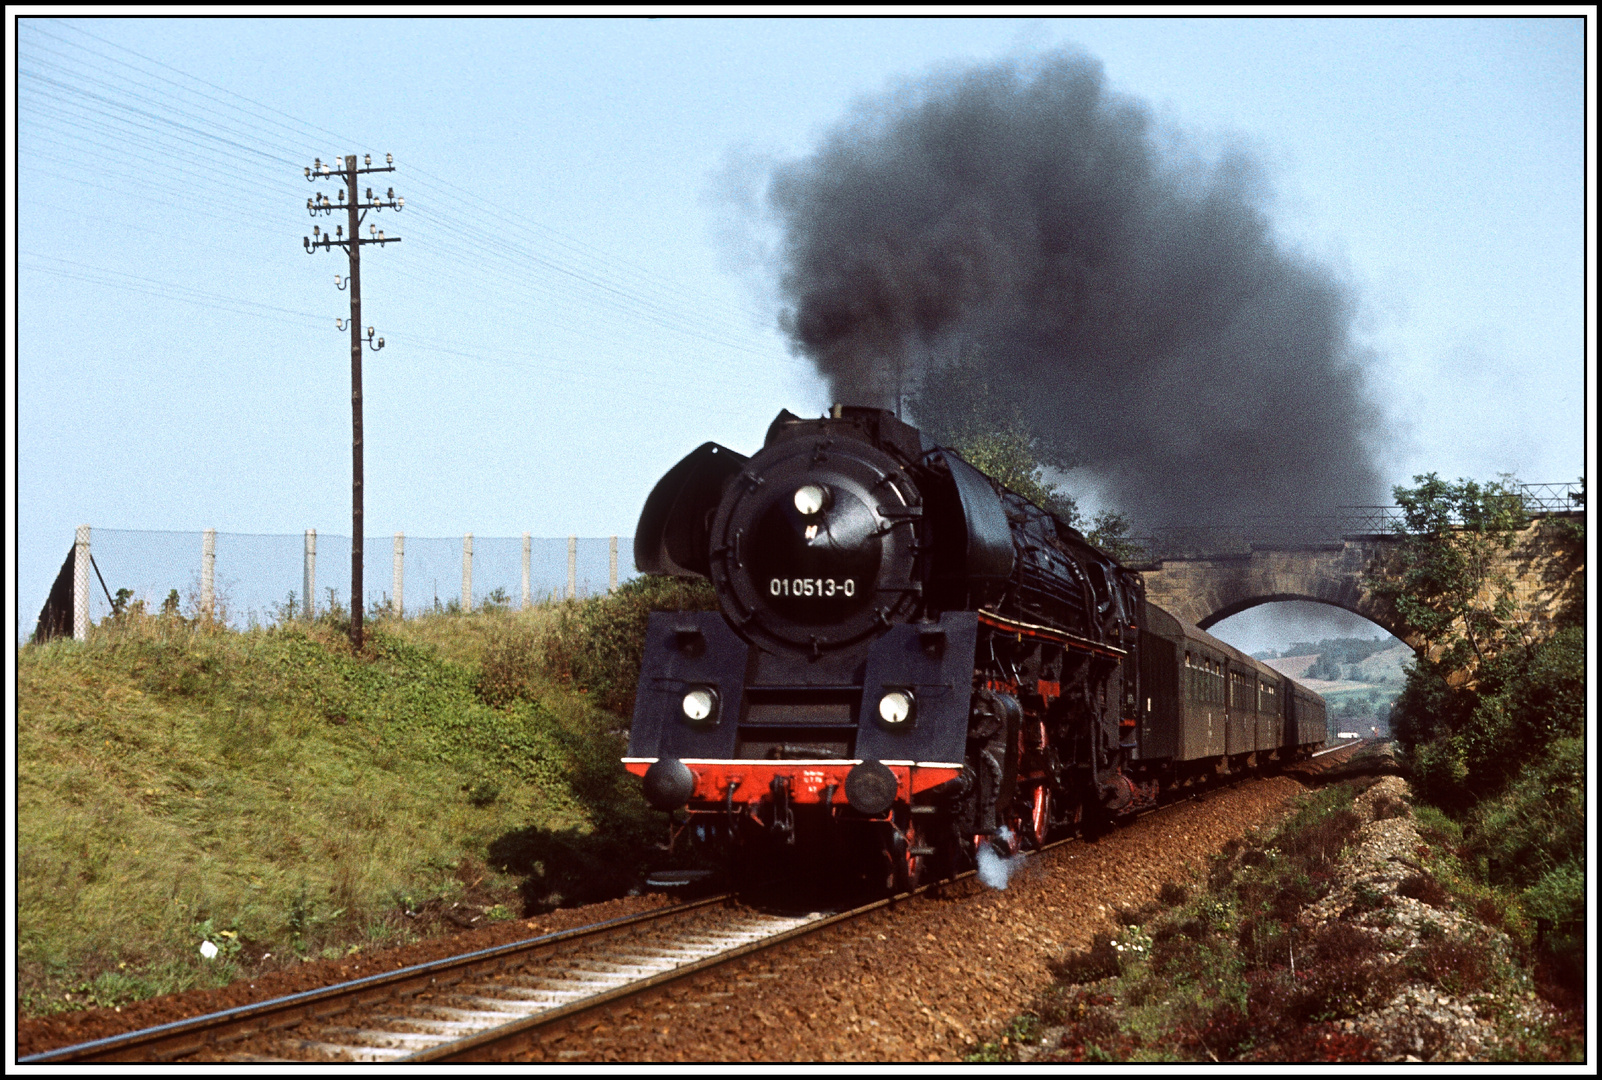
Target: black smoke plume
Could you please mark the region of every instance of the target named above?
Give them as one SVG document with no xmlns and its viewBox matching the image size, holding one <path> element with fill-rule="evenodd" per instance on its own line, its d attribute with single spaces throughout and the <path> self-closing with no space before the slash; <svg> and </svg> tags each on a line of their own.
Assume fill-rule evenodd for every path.
<svg viewBox="0 0 1602 1080">
<path fill-rule="evenodd" d="M 1335 274 L 1286 249 L 1272 235 L 1257 167 L 1238 151 L 1209 166 L 1177 150 L 1143 103 L 1109 92 L 1098 61 L 1060 53 L 1031 64 L 1013 61 L 979 67 L 861 104 L 812 156 L 774 170 L 768 203 L 778 220 L 782 324 L 797 351 L 813 359 L 838 402 L 888 405 L 919 387 L 929 428 L 969 407 L 958 390 L 980 378 L 1037 439 L 1047 461 L 1085 467 L 1111 504 L 1132 516 L 1138 528 L 1180 523 L 1223 523 L 1258 514 L 1310 515 L 1384 498 L 1373 456 L 1381 414 L 1366 393 L 1360 354 L 1352 339 L 1355 297 Z"/>
</svg>

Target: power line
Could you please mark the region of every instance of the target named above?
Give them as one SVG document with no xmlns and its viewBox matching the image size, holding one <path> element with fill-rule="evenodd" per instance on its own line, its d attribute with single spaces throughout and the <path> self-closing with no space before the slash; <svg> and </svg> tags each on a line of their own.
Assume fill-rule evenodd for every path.
<svg viewBox="0 0 1602 1080">
<path fill-rule="evenodd" d="M 553 242 L 584 261 L 593 264 L 593 269 L 586 270 L 560 260 L 546 260 L 546 269 L 574 276 L 578 283 L 597 288 L 607 288 L 629 300 L 644 304 L 649 308 L 659 308 L 669 298 L 678 312 L 678 320 L 697 316 L 708 307 L 708 297 L 685 288 L 680 284 L 631 266 L 613 256 L 603 255 L 594 247 L 554 229 L 497 207 L 469 192 L 460 191 L 460 187 L 454 187 L 452 199 L 470 202 L 480 208 L 492 208 L 514 231 L 529 232 L 545 237 L 547 242 Z M 327 131 L 283 112 L 194 77 L 163 63 L 79 27 L 62 24 L 66 28 L 95 39 L 144 61 L 174 72 L 205 87 L 210 87 L 269 112 L 295 120 L 295 126 L 304 131 Z M 260 111 L 248 111 L 212 95 L 203 95 L 159 74 L 154 74 L 77 43 L 69 43 L 74 48 L 145 74 L 189 93 L 216 101 L 237 112 L 264 120 L 280 130 L 295 130 L 292 126 L 264 116 Z M 740 320 L 722 319 L 715 331 L 710 326 L 694 332 L 701 338 L 728 338 L 732 325 L 739 325 Z M 459 229 L 462 223 L 444 206 L 436 212 L 442 222 Z M 417 173 L 424 178 L 437 179 L 424 168 L 417 168 Z M 739 308 L 747 320 L 756 315 L 751 309 Z M 647 293 L 638 292 L 644 287 L 657 297 L 656 301 Z M 67 43 L 66 38 L 50 35 L 55 41 Z M 720 307 L 723 301 L 710 301 Z M 625 285 L 632 278 L 633 284 Z"/>
</svg>

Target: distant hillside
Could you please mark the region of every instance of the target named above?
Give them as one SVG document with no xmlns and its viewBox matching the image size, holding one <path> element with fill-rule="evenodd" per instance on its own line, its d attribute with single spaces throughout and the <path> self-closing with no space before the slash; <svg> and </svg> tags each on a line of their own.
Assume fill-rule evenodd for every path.
<svg viewBox="0 0 1602 1080">
<path fill-rule="evenodd" d="M 1400 685 L 1404 680 L 1404 667 L 1412 661 L 1414 654 L 1412 649 L 1405 644 L 1399 643 L 1393 647 L 1377 653 L 1358 663 L 1346 665 L 1345 672 L 1347 678 L 1374 685 Z"/>
<path fill-rule="evenodd" d="M 1263 663 L 1284 675 L 1300 680 L 1305 679 L 1308 669 L 1321 658 L 1317 653 L 1308 655 L 1271 658 L 1263 659 Z"/>
<path fill-rule="evenodd" d="M 1374 730 L 1387 735 L 1390 706 L 1404 681 L 1403 670 L 1414 654 L 1407 645 L 1388 635 L 1371 639 L 1327 639 L 1318 643 L 1294 642 L 1283 657 L 1270 649 L 1253 655 L 1275 670 L 1294 679 L 1325 698 L 1332 720 L 1343 730 L 1355 730 L 1364 733 Z"/>
</svg>

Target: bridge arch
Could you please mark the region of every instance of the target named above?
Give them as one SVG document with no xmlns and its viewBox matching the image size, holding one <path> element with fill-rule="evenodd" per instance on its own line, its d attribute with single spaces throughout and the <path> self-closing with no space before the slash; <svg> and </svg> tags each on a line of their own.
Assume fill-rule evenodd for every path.
<svg viewBox="0 0 1602 1080">
<path fill-rule="evenodd" d="M 1205 631 L 1233 616 L 1266 604 L 1285 602 L 1309 602 L 1339 608 L 1366 620 L 1417 650 L 1421 643 L 1409 639 L 1415 632 L 1398 616 L 1390 604 L 1351 605 L 1324 599 L 1318 596 L 1292 593 L 1280 593 L 1241 598 L 1227 603 L 1194 624 Z"/>
<path fill-rule="evenodd" d="M 1369 582 L 1393 566 L 1397 543 L 1386 536 L 1367 536 L 1321 544 L 1278 547 L 1257 546 L 1248 552 L 1161 560 L 1143 571 L 1148 599 L 1182 620 L 1205 629 L 1233 615 L 1267 603 L 1290 601 L 1314 602 L 1340 608 L 1368 620 L 1417 650 L 1424 644 L 1417 631 L 1402 618 L 1389 598 L 1376 593 Z"/>
<path fill-rule="evenodd" d="M 1183 621 L 1205 629 L 1228 617 L 1269 602 L 1309 601 L 1341 608 L 1374 623 L 1418 651 L 1425 647 L 1421 635 L 1403 619 L 1390 598 L 1374 590 L 1372 582 L 1400 580 L 1400 544 L 1392 535 L 1366 534 L 1323 543 L 1279 546 L 1254 545 L 1249 551 L 1162 559 L 1142 568 L 1148 599 Z M 1573 524 L 1584 516 L 1572 512 L 1538 515 L 1517 536 L 1511 548 L 1499 555 L 1499 571 L 1509 579 L 1529 633 L 1541 640 L 1584 605 L 1584 547 L 1574 539 Z"/>
</svg>

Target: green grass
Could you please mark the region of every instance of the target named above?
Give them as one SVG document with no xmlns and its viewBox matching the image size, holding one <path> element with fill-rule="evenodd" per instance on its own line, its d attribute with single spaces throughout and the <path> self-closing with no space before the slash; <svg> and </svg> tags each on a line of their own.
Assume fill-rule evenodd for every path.
<svg viewBox="0 0 1602 1080">
<path fill-rule="evenodd" d="M 334 955 L 414 936 L 423 914 L 471 897 L 489 918 L 509 917 L 625 891 L 658 824 L 617 762 L 624 748 L 620 721 L 546 676 L 534 657 L 516 696 L 485 700 L 481 658 L 507 636 L 537 634 L 552 614 L 536 612 L 443 615 L 370 624 L 367 649 L 353 657 L 335 622 L 233 632 L 137 614 L 94 627 L 88 642 L 57 641 L 18 650 L 17 945 L 19 1004 L 26 1014 L 123 1001 L 229 979 L 292 958 Z M 221 947 L 215 960 L 200 956 L 202 939 Z"/>
</svg>

